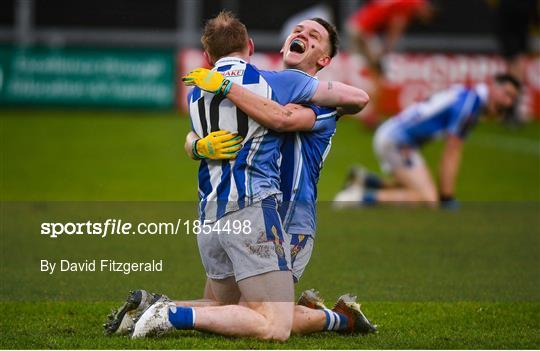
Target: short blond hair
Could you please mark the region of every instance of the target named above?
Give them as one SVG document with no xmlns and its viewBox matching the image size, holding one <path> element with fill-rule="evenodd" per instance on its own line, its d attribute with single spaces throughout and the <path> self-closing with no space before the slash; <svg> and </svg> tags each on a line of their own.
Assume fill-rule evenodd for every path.
<svg viewBox="0 0 540 351">
<path fill-rule="evenodd" d="M 205 25 L 201 39 L 202 44 L 204 49 L 212 58 L 216 60 L 235 52 L 241 52 L 247 48 L 249 37 L 246 27 L 231 11 L 221 11 L 217 16 L 207 21 Z"/>
</svg>

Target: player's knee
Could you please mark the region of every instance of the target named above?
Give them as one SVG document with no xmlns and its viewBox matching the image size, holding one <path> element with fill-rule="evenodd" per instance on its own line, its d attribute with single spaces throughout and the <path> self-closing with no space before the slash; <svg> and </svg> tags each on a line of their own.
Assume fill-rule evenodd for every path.
<svg viewBox="0 0 540 351">
<path fill-rule="evenodd" d="M 284 341 L 288 340 L 291 334 L 291 328 L 281 327 L 273 327 L 271 333 L 270 340 L 280 341 Z"/>
<path fill-rule="evenodd" d="M 273 323 L 268 322 L 263 326 L 261 328 L 259 337 L 264 340 L 283 341 L 287 341 L 291 334 L 291 325 L 285 326 L 280 326 Z"/>
<path fill-rule="evenodd" d="M 422 192 L 420 195 L 421 201 L 426 203 L 429 205 L 436 205 L 438 201 L 437 191 L 426 191 L 426 192 Z"/>
<path fill-rule="evenodd" d="M 288 332 L 281 332 L 275 335 L 274 336 L 274 340 L 283 342 L 288 340 L 291 334 L 291 333 L 290 329 Z"/>
</svg>

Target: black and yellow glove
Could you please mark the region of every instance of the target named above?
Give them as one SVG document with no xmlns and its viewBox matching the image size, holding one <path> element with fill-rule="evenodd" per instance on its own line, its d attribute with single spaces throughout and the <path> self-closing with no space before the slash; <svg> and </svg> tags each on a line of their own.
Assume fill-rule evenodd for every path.
<svg viewBox="0 0 540 351">
<path fill-rule="evenodd" d="M 241 143 L 243 138 L 234 133 L 223 130 L 212 132 L 205 137 L 197 140 L 192 143 L 192 152 L 195 159 L 210 159 L 214 160 L 231 159 L 235 159 L 239 151 L 242 147 Z"/>
<path fill-rule="evenodd" d="M 225 78 L 221 73 L 203 68 L 198 68 L 185 75 L 182 79 L 183 83 L 187 86 L 196 86 L 203 90 L 211 93 L 218 94 L 225 96 L 229 91 L 232 85 L 232 82 Z"/>
</svg>

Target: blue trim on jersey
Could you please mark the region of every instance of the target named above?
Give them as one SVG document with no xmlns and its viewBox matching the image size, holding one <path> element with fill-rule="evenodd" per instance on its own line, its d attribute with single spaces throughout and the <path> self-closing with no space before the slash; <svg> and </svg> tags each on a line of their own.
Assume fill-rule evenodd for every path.
<svg viewBox="0 0 540 351">
<path fill-rule="evenodd" d="M 245 69 L 242 84 L 245 85 L 252 84 L 256 84 L 260 82 L 260 74 L 254 67 L 254 66 L 248 64 Z"/>
<path fill-rule="evenodd" d="M 194 89 L 192 89 L 188 92 L 187 97 L 187 102 L 188 108 L 192 100 L 193 92 Z"/>
<path fill-rule="evenodd" d="M 191 103 L 194 92 L 195 89 L 191 89 L 188 93 L 187 98 L 187 104 L 189 110 L 190 103 Z M 193 122 L 191 118 L 189 118 L 190 122 L 191 131 L 195 132 L 195 130 Z"/>
<path fill-rule="evenodd" d="M 294 157 L 295 149 L 295 137 L 296 133 L 286 133 L 284 135 L 281 150 L 282 158 L 280 170 L 280 187 L 283 195 L 283 201 L 280 206 L 279 211 L 280 215 L 284 222 L 290 205 L 290 200 L 292 196 L 294 173 L 294 169 L 295 161 Z"/>
<path fill-rule="evenodd" d="M 222 171 L 221 180 L 217 188 L 217 218 L 221 218 L 225 213 L 226 207 L 228 202 L 228 198 L 230 193 L 231 180 L 230 176 L 231 170 L 230 162 L 227 160 L 222 160 L 222 165 L 221 169 Z"/>
<path fill-rule="evenodd" d="M 311 103 L 304 106 L 311 108 L 314 112 L 316 116 L 316 120 L 312 128 L 312 131 L 318 131 L 328 129 L 335 129 L 335 120 L 337 120 L 337 111 L 335 108 L 323 107 L 316 105 Z M 331 120 L 327 122 L 324 120 Z"/>
<path fill-rule="evenodd" d="M 336 115 L 337 113 L 336 109 L 334 108 L 318 106 L 318 105 L 311 103 L 310 103 L 303 105 L 313 110 L 317 117 L 317 119 L 323 118 L 327 116 L 328 115 Z"/>
<path fill-rule="evenodd" d="M 251 165 L 262 164 L 267 165 L 264 169 L 257 167 L 250 167 L 248 173 L 248 195 L 251 196 L 255 195 L 253 191 L 254 188 L 261 190 L 262 189 L 280 189 L 279 168 L 280 149 L 282 142 L 282 135 L 270 130 L 263 136 L 253 157 L 250 163 Z"/>
<path fill-rule="evenodd" d="M 223 66 L 217 67 L 217 71 L 219 72 L 223 72 L 229 70 L 234 65 L 225 65 Z"/>
<path fill-rule="evenodd" d="M 337 114 L 338 113 L 332 113 L 325 116 L 322 116 L 317 118 L 317 121 L 319 121 L 323 120 L 336 118 Z"/>
<path fill-rule="evenodd" d="M 191 92 L 191 102 L 197 101 L 201 96 L 201 89 L 197 87 L 195 87 Z M 189 106 L 190 101 L 188 98 L 188 104 Z"/>
<path fill-rule="evenodd" d="M 323 132 L 331 130 L 335 132 L 336 127 L 337 115 L 334 115 L 330 117 L 326 117 L 319 119 L 316 120 L 314 125 L 312 128 L 312 132 Z"/>
<path fill-rule="evenodd" d="M 288 135 L 285 139 L 282 147 L 281 188 L 283 195 L 283 201 L 280 210 L 285 230 L 290 234 L 301 234 L 314 235 L 316 226 L 316 213 L 317 185 L 325 156 L 329 149 L 336 127 L 336 110 L 307 104 L 318 115 L 311 132 L 300 132 Z"/>
<path fill-rule="evenodd" d="M 233 168 L 233 174 L 238 194 L 238 205 L 239 209 L 245 208 L 246 187 L 245 182 L 246 178 L 247 158 L 249 155 L 253 139 L 250 139 L 242 148 L 237 156 L 235 164 Z"/>
</svg>

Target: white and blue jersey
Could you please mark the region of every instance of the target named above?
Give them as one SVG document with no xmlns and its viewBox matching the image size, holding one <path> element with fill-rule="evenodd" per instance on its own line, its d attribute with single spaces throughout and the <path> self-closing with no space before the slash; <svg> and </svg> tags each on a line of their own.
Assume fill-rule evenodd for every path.
<svg viewBox="0 0 540 351">
<path fill-rule="evenodd" d="M 236 132 L 244 138 L 243 146 L 235 160 L 201 160 L 198 177 L 199 183 L 199 214 L 201 220 L 215 221 L 227 213 L 260 201 L 272 195 L 280 195 L 280 150 L 283 139 L 281 134 L 271 131 L 254 121 L 223 96 L 210 93 L 194 88 L 188 97 L 190 118 L 193 131 L 202 138 L 211 132 L 221 130 Z M 286 70 L 279 72 L 260 71 L 254 66 L 238 58 L 226 57 L 217 61 L 214 68 L 230 80 L 257 94 L 282 104 L 307 102 L 312 98 L 318 86 L 318 80 L 300 71 L 294 70 Z"/>
<path fill-rule="evenodd" d="M 417 147 L 432 139 L 449 134 L 465 139 L 470 131 L 475 125 L 482 110 L 486 104 L 488 91 L 487 85 L 480 84 L 471 89 L 463 86 L 456 86 L 448 90 L 435 94 L 427 101 L 414 104 L 386 122 L 380 127 L 389 138 L 398 145 Z"/>
<path fill-rule="evenodd" d="M 316 113 L 316 120 L 311 132 L 304 132 L 287 133 L 284 137 L 284 141 L 281 151 L 282 156 L 281 169 L 281 188 L 283 195 L 283 201 L 279 210 L 286 232 L 293 234 L 315 235 L 316 227 L 316 213 L 317 185 L 323 163 L 331 148 L 331 140 L 335 132 L 337 112 L 334 108 L 320 107 L 312 104 L 308 106 Z"/>
</svg>

